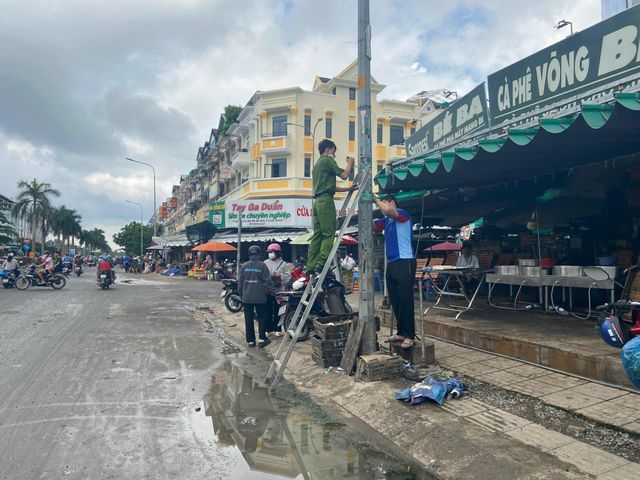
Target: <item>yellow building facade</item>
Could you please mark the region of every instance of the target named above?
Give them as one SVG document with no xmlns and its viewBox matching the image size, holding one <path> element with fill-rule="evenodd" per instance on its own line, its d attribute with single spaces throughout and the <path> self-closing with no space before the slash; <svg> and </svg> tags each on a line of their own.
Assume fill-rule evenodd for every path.
<svg viewBox="0 0 640 480">
<path fill-rule="evenodd" d="M 337 145 L 336 159 L 339 165 L 345 165 L 345 156 L 358 156 L 357 107 L 357 61 L 332 78 L 316 77 L 311 91 L 296 87 L 256 92 L 240 114 L 237 121 L 227 132 L 231 183 L 228 191 L 220 200 L 242 200 L 276 198 L 311 198 L 311 173 L 314 161 L 319 156 L 317 145 L 324 138 L 332 139 Z M 414 130 L 420 114 L 420 107 L 414 102 L 376 99 L 386 86 L 372 80 L 372 131 L 374 176 L 388 161 L 405 157 L 404 141 Z"/>
</svg>

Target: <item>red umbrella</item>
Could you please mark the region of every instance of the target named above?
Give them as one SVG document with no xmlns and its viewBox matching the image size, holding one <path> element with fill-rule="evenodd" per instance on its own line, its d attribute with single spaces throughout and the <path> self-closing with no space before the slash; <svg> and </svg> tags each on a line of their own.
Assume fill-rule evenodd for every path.
<svg viewBox="0 0 640 480">
<path fill-rule="evenodd" d="M 441 242 L 443 243 L 436 244 L 432 246 L 425 249 L 424 251 L 436 252 L 437 251 L 457 251 L 461 250 L 461 246 L 459 244 L 450 242 Z"/>
<path fill-rule="evenodd" d="M 357 245 L 358 243 L 357 239 L 349 235 L 344 235 L 342 238 L 341 244 L 344 245 Z"/>
</svg>

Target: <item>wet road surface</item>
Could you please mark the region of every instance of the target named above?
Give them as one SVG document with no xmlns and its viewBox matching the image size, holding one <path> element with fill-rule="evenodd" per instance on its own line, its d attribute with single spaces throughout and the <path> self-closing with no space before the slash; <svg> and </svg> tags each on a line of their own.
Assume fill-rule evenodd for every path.
<svg viewBox="0 0 640 480">
<path fill-rule="evenodd" d="M 264 390 L 225 357 L 229 347 L 203 328 L 202 323 L 193 316 L 193 306 L 201 302 L 218 302 L 220 284 L 182 280 L 154 280 L 152 276 L 102 292 L 95 284 L 94 270 L 90 269 L 81 278 L 71 277 L 63 291 L 41 288 L 22 291 L 0 289 L 0 479 L 174 479 L 368 478 L 428 478 L 422 473 L 416 477 L 406 463 L 364 441 L 366 435 L 312 407 L 307 402 L 267 396 Z M 243 363 L 242 352 L 234 359 Z"/>
</svg>

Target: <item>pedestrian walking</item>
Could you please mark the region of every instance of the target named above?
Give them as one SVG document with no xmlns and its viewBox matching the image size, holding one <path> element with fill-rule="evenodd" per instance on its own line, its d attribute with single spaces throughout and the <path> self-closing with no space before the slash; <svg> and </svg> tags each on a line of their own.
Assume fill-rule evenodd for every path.
<svg viewBox="0 0 640 480">
<path fill-rule="evenodd" d="M 334 200 L 335 192 L 346 192 L 357 189 L 357 184 L 350 187 L 336 187 L 336 176 L 346 181 L 351 173 L 355 160 L 351 157 L 346 157 L 347 164 L 344 169 L 338 166 L 335 160 L 336 146 L 331 140 L 323 139 L 318 146 L 320 157 L 313 167 L 312 175 L 313 187 L 313 205 L 312 209 L 313 223 L 313 234 L 309 248 L 309 261 L 308 266 L 316 273 L 320 273 L 330 253 L 334 240 L 337 221 Z"/>
<path fill-rule="evenodd" d="M 374 220 L 374 228 L 379 231 L 384 231 L 386 251 L 387 271 L 385 279 L 391 305 L 397 321 L 397 333 L 387 340 L 391 343 L 401 343 L 401 348 L 406 349 L 413 347 L 415 338 L 415 327 L 413 285 L 415 279 L 416 265 L 412 244 L 412 222 L 408 212 L 398 207 L 397 202 L 393 196 L 388 196 L 383 200 L 378 199 L 374 193 L 371 197 L 385 217 Z"/>
<path fill-rule="evenodd" d="M 282 290 L 291 277 L 289 266 L 282 257 L 281 246 L 277 243 L 272 243 L 267 248 L 267 253 L 268 257 L 264 262 L 268 267 L 271 277 L 271 286 L 268 297 L 267 304 L 267 311 L 268 317 L 266 329 L 268 333 L 275 332 L 276 336 L 282 336 L 283 332 L 278 330 L 277 326 L 279 321 L 278 310 L 279 312 L 279 306 L 276 300 L 276 293 Z"/>
<path fill-rule="evenodd" d="M 271 342 L 266 335 L 267 309 L 267 294 L 271 286 L 271 275 L 267 266 L 262 260 L 261 249 L 256 245 L 249 247 L 249 261 L 243 264 L 239 270 L 238 281 L 238 292 L 241 296 L 244 308 L 245 328 L 246 331 L 245 336 L 248 346 L 252 347 L 256 347 L 254 320 L 258 321 L 259 336 L 258 341 L 258 347 L 264 347 Z"/>
</svg>

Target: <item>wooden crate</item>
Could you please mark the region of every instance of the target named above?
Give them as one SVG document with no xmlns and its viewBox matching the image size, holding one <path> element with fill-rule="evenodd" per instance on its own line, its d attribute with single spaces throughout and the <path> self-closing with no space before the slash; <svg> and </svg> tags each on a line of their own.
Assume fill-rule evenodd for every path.
<svg viewBox="0 0 640 480">
<path fill-rule="evenodd" d="M 327 357 L 323 357 L 318 355 L 314 352 L 312 356 L 313 361 L 324 368 L 331 366 L 339 366 L 342 359 L 342 355 L 336 356 Z"/>
<path fill-rule="evenodd" d="M 375 354 L 371 355 L 363 355 L 358 358 L 356 374 L 356 379 L 367 381 L 377 381 L 392 378 L 396 378 L 401 376 L 404 365 L 404 360 L 398 357 L 381 354 Z"/>
<path fill-rule="evenodd" d="M 314 318 L 314 335 L 318 336 L 321 340 L 339 339 L 347 336 L 351 325 L 351 320 L 348 319 L 348 316 L 342 315 L 335 315 L 337 316 L 320 317 Z"/>
</svg>

